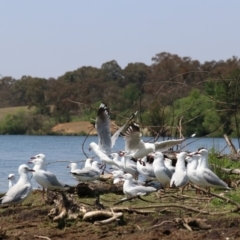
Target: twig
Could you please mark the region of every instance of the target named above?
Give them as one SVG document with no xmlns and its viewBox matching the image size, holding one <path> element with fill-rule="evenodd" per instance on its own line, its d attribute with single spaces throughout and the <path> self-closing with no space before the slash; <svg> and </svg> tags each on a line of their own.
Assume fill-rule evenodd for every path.
<svg viewBox="0 0 240 240">
<path fill-rule="evenodd" d="M 238 204 L 238 203 L 234 201 L 229 198 L 225 197 L 224 196 L 213 193 L 206 190 L 198 187 L 196 186 L 191 186 L 207 194 L 209 194 L 213 196 L 221 199 L 226 201 L 227 202 L 228 202 L 238 207 L 239 208 L 240 208 L 240 204 Z"/>
<path fill-rule="evenodd" d="M 34 237 L 44 239 L 51 240 L 49 237 L 43 236 L 34 235 Z"/>
<path fill-rule="evenodd" d="M 162 225 L 165 223 L 171 223 L 172 221 L 167 220 L 165 221 L 164 221 L 159 224 L 155 225 L 151 227 L 150 228 L 150 229 L 161 226 Z"/>
<path fill-rule="evenodd" d="M 126 198 L 122 199 L 116 203 L 115 202 L 114 206 L 117 205 L 118 205 L 126 201 L 131 201 L 133 199 L 137 198 L 143 201 L 153 203 L 153 202 L 146 200 L 137 195 L 138 196 L 133 196 Z"/>
<path fill-rule="evenodd" d="M 136 227 L 140 230 L 142 230 L 139 225 L 135 224 Z"/>
<path fill-rule="evenodd" d="M 213 198 L 210 198 L 205 206 L 202 210 L 205 210 L 209 204 L 210 202 Z M 202 213 L 198 213 L 195 217 L 196 218 Z"/>
<path fill-rule="evenodd" d="M 209 212 L 205 211 L 195 208 L 183 205 L 173 204 L 163 204 L 161 205 L 154 205 L 143 207 L 136 207 L 132 208 L 133 210 L 138 209 L 142 209 L 157 208 L 171 208 L 169 207 L 176 208 L 181 208 L 187 210 L 189 210 L 195 212 L 206 214 L 210 214 Z"/>
<path fill-rule="evenodd" d="M 152 211 L 140 210 L 139 210 L 128 207 L 115 207 L 112 209 L 116 212 L 123 212 L 125 211 L 129 213 L 133 213 L 144 214 L 156 213 L 155 209 L 154 211 L 150 210 Z"/>
</svg>

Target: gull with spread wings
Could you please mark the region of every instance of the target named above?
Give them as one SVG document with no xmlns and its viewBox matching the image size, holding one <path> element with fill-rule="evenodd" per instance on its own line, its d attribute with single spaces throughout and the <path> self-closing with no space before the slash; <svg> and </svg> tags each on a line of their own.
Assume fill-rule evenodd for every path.
<svg viewBox="0 0 240 240">
<path fill-rule="evenodd" d="M 125 149 L 126 153 L 125 154 L 126 156 L 130 156 L 135 159 L 140 159 L 149 154 L 150 153 L 157 151 L 163 152 L 176 145 L 180 144 L 185 140 L 184 138 L 180 139 L 175 139 L 157 142 L 152 143 L 146 142 L 144 142 L 141 138 L 140 128 L 138 124 L 134 122 L 131 122 L 126 130 L 123 134 L 123 136 L 125 140 Z"/>
</svg>

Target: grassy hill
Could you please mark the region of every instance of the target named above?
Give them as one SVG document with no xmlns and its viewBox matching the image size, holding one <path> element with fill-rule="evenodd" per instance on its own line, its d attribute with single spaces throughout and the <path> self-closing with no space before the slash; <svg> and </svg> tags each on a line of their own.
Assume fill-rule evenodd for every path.
<svg viewBox="0 0 240 240">
<path fill-rule="evenodd" d="M 92 128 L 93 127 L 90 121 L 77 121 L 79 122 L 74 122 L 64 123 L 58 124 L 52 128 L 52 132 L 56 133 L 57 134 L 61 134 L 65 135 L 72 134 L 78 134 L 82 135 L 90 133 L 89 132 Z M 0 122 L 6 115 L 10 114 L 14 114 L 22 110 L 27 112 L 28 111 L 32 111 L 32 109 L 30 109 L 26 106 L 20 106 L 18 107 L 14 107 L 0 108 Z M 96 129 L 93 129 L 90 134 L 91 135 L 96 135 Z"/>
<path fill-rule="evenodd" d="M 28 111 L 32 111 L 26 106 L 20 106 L 18 107 L 14 107 L 0 108 L 0 120 L 4 118 L 7 114 L 13 114 L 21 110 Z"/>
</svg>

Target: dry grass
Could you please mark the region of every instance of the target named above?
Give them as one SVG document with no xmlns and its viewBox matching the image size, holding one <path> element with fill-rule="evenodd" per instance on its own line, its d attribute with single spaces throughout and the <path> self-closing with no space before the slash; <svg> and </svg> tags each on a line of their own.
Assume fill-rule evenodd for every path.
<svg viewBox="0 0 240 240">
<path fill-rule="evenodd" d="M 5 116 L 9 114 L 13 114 L 21 110 L 28 111 L 32 111 L 26 106 L 21 106 L 17 107 L 14 107 L 0 108 L 0 120 L 4 118 Z"/>
<path fill-rule="evenodd" d="M 72 122 L 59 124 L 53 127 L 52 130 L 54 132 L 60 134 L 82 134 L 97 135 L 97 132 L 95 127 L 89 122 L 91 121 L 79 121 L 77 122 Z M 111 129 L 112 135 L 116 130 L 114 120 L 113 122 L 112 120 Z"/>
<path fill-rule="evenodd" d="M 79 122 L 75 122 L 65 123 L 59 124 L 53 127 L 52 130 L 53 132 L 61 134 L 76 134 L 83 133 L 88 134 L 92 128 L 91 135 L 96 135 L 96 129 L 93 129 L 93 125 L 88 121 L 81 121 Z"/>
</svg>

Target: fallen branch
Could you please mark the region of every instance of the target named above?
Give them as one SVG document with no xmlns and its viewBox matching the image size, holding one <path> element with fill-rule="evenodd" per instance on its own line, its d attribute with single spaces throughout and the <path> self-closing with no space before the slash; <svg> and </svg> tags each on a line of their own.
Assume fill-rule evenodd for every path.
<svg viewBox="0 0 240 240">
<path fill-rule="evenodd" d="M 177 224 L 181 224 L 187 229 L 190 231 L 192 231 L 192 227 L 196 227 L 200 229 L 205 230 L 211 229 L 211 225 L 206 224 L 206 219 L 192 218 L 175 218 L 174 220 Z"/>
<path fill-rule="evenodd" d="M 157 211 L 153 210 L 148 211 L 135 209 L 127 207 L 115 207 L 113 208 L 114 212 L 126 212 L 130 213 L 145 214 L 149 214 L 154 213 Z"/>
<path fill-rule="evenodd" d="M 206 194 L 210 194 L 212 196 L 216 197 L 225 201 L 228 203 L 230 203 L 236 206 L 237 207 L 228 211 L 221 212 L 211 213 L 211 215 L 224 214 L 232 212 L 236 212 L 240 211 L 240 204 L 236 202 L 229 198 L 225 197 L 224 196 L 213 193 L 201 188 L 192 185 L 194 188 L 199 190 Z"/>
<path fill-rule="evenodd" d="M 227 173 L 230 174 L 240 175 L 240 169 L 232 169 L 224 168 L 220 167 L 219 169 L 222 171 Z"/>
<path fill-rule="evenodd" d="M 117 205 L 121 204 L 122 203 L 127 201 L 131 201 L 132 199 L 136 199 L 137 198 L 143 201 L 151 203 L 155 203 L 150 201 L 149 201 L 142 198 L 141 196 L 137 195 L 138 196 L 133 196 L 126 198 L 122 199 L 116 203 L 115 202 L 114 206 Z"/>
<path fill-rule="evenodd" d="M 165 223 L 171 223 L 173 221 L 169 221 L 167 220 L 165 221 L 164 221 L 159 224 L 155 225 L 151 227 L 150 228 L 150 229 L 161 226 L 162 225 Z"/>
<path fill-rule="evenodd" d="M 85 221 L 89 221 L 94 222 L 95 225 L 101 225 L 108 224 L 117 220 L 123 216 L 123 214 L 122 212 L 116 213 L 108 211 L 90 211 L 92 212 L 88 212 L 83 216 L 83 220 Z M 103 218 L 107 218 L 107 219 L 100 221 L 94 221 L 97 219 L 101 219 Z"/>
<path fill-rule="evenodd" d="M 48 237 L 42 236 L 34 235 L 34 237 L 43 239 L 52 240 Z"/>
<path fill-rule="evenodd" d="M 195 212 L 205 214 L 211 214 L 207 211 L 205 211 L 195 208 L 183 205 L 173 204 L 163 204 L 161 205 L 154 205 L 142 207 L 137 207 L 131 208 L 132 210 L 141 209 L 158 208 L 164 208 L 164 211 L 166 211 L 166 208 L 179 208 Z M 113 208 L 113 210 L 116 210 L 116 208 Z"/>
<path fill-rule="evenodd" d="M 119 217 L 120 219 L 123 215 L 124 214 L 120 212 L 118 213 L 113 213 L 113 216 L 110 218 L 105 220 L 99 221 L 94 222 L 95 225 L 103 225 L 111 223 L 115 221 L 119 220 Z"/>
<path fill-rule="evenodd" d="M 53 208 L 47 216 L 53 219 L 53 222 L 58 222 L 66 218 L 76 219 L 79 215 L 79 206 L 72 201 L 73 200 L 68 199 L 64 192 L 61 192 L 61 193 L 55 196 L 54 198 L 54 202 L 56 206 L 56 207 Z"/>
</svg>

